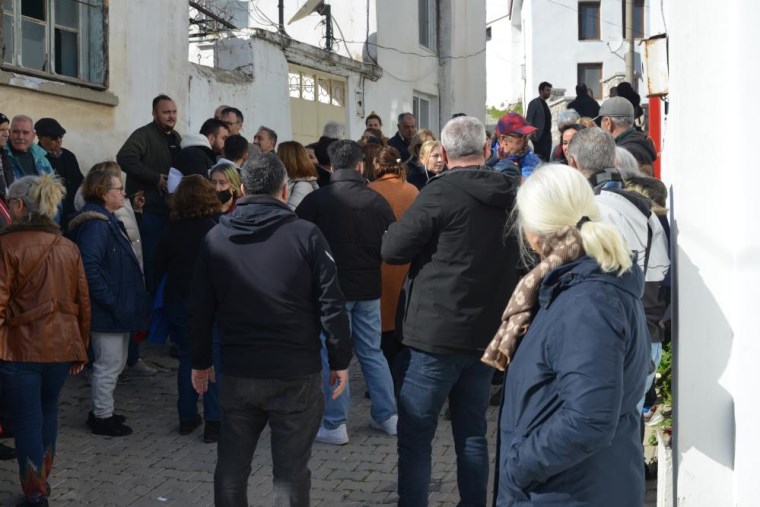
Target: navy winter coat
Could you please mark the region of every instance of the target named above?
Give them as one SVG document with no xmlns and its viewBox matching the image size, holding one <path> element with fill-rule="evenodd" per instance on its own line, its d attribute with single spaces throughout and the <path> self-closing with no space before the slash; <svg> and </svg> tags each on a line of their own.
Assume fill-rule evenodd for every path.
<svg viewBox="0 0 760 507">
<path fill-rule="evenodd" d="M 637 265 L 620 277 L 602 272 L 598 264 L 588 256 L 549 272 L 541 287 L 537 312 L 507 371 L 500 426 L 498 506 L 558 505 L 565 506 L 600 506 L 607 505 L 640 507 L 644 502 L 643 450 L 640 436 L 638 403 L 644 393 L 649 347 L 646 320 L 640 299 L 643 291 L 643 274 Z"/>
<path fill-rule="evenodd" d="M 124 229 L 113 213 L 97 203 L 88 203 L 82 209 L 69 223 L 70 237 L 79 247 L 89 287 L 92 312 L 91 330 L 95 332 L 118 333 L 137 331 L 147 329 L 148 299 L 140 266 Z"/>
</svg>

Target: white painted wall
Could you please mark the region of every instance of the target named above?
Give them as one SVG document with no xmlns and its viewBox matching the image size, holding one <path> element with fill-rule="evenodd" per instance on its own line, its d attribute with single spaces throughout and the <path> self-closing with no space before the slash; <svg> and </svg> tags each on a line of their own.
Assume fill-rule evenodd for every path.
<svg viewBox="0 0 760 507">
<path fill-rule="evenodd" d="M 755 181 L 756 122 L 752 115 L 732 115 L 729 129 L 704 129 L 704 110 L 715 109 L 716 91 L 730 93 L 758 80 L 758 68 L 745 62 L 753 60 L 760 40 L 755 21 L 760 17 L 760 5 L 752 0 L 737 0 L 716 10 L 709 0 L 680 0 L 667 3 L 666 18 L 670 39 L 670 107 L 662 173 L 672 189 L 676 236 L 678 303 L 675 452 L 678 506 L 757 505 L 757 472 L 760 468 L 760 433 L 757 428 L 760 412 L 756 387 L 760 385 L 758 313 L 760 278 L 760 233 L 757 224 L 760 208 Z M 720 146 L 720 172 L 707 156 Z M 721 72 L 706 72 L 719 67 Z"/>
<path fill-rule="evenodd" d="M 385 135 L 392 136 L 396 131 L 396 118 L 398 114 L 412 110 L 412 101 L 415 91 L 437 99 L 440 95 L 439 61 L 436 53 L 418 45 L 418 2 L 405 0 L 366 0 L 362 1 L 334 0 L 330 3 L 335 27 L 334 36 L 337 40 L 333 50 L 338 54 L 369 63 L 376 61 L 383 69 L 383 76 L 377 82 L 365 81 L 363 85 L 364 99 L 362 108 L 358 105 L 356 92 L 362 90 L 361 78 L 355 73 L 341 74 L 348 79 L 347 102 L 347 136 L 356 139 L 364 130 L 364 116 L 374 110 L 383 118 Z M 451 16 L 443 23 L 450 31 L 453 42 L 448 54 L 455 56 L 474 55 L 469 58 L 452 60 L 447 74 L 454 77 L 449 83 L 451 92 L 444 98 L 441 111 L 465 112 L 484 118 L 485 89 L 484 70 L 485 65 L 484 40 L 485 0 L 464 3 L 453 0 L 444 0 L 451 3 Z M 286 24 L 305 1 L 285 1 L 285 30 L 293 39 L 324 48 L 324 17 L 314 14 L 292 24 Z M 240 9 L 248 8 L 248 25 L 273 31 L 278 20 L 277 2 L 273 0 L 265 2 L 242 2 L 230 0 L 217 0 L 217 7 L 226 8 L 226 12 L 239 13 Z M 287 103 L 278 104 L 277 113 L 284 117 L 282 112 L 287 110 Z M 191 61 L 205 58 L 191 50 Z M 267 76 L 270 89 L 280 85 Z M 233 22 L 243 23 L 243 19 L 237 13 Z M 365 50 L 365 40 L 370 40 L 368 56 Z"/>
<path fill-rule="evenodd" d="M 502 102 L 510 102 L 523 95 L 526 102 L 538 95 L 537 86 L 542 81 L 551 82 L 555 88 L 565 88 L 567 96 L 574 96 L 577 82 L 577 63 L 602 63 L 604 80 L 618 73 L 625 73 L 625 54 L 627 47 L 623 42 L 622 11 L 621 0 L 601 0 L 601 41 L 578 41 L 578 0 L 523 0 L 518 19 L 504 19 L 494 24 L 488 50 L 488 105 L 498 105 Z M 646 37 L 662 32 L 660 3 L 647 0 L 645 4 L 645 33 Z M 509 2 L 489 0 L 489 19 L 494 19 L 507 12 Z M 526 79 L 523 85 L 521 66 L 524 62 L 526 66 Z M 510 34 L 508 28 L 510 22 L 513 26 Z M 642 50 L 636 45 L 636 54 Z M 640 63 L 640 55 L 635 62 Z"/>
<path fill-rule="evenodd" d="M 118 98 L 118 106 L 111 106 L 70 98 L 65 98 L 41 92 L 15 87 L 1 87 L 4 101 L 3 112 L 10 117 L 17 114 L 26 114 L 35 119 L 45 116 L 55 117 L 67 131 L 63 145 L 75 153 L 84 173 L 96 162 L 114 159 L 119 148 L 134 129 L 151 121 L 151 101 L 157 94 L 166 93 L 176 100 L 179 111 L 178 130 L 182 132 L 187 119 L 186 111 L 187 91 L 187 16 L 176 16 L 176 2 L 156 2 L 149 0 L 135 0 L 128 2 L 110 2 L 108 43 L 110 76 L 108 91 Z M 74 90 L 78 87 L 60 84 Z M 161 30 L 154 30 L 153 26 L 160 26 Z M 29 83 L 44 81 L 37 79 Z"/>
</svg>

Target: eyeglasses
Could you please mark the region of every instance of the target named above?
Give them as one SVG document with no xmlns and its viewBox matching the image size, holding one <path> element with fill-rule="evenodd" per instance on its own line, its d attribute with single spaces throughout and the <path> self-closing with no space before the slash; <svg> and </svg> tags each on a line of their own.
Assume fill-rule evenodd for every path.
<svg viewBox="0 0 760 507">
<path fill-rule="evenodd" d="M 124 186 L 119 186 L 121 187 L 110 187 L 109 190 L 116 190 L 120 192 L 121 193 L 125 193 Z"/>
</svg>

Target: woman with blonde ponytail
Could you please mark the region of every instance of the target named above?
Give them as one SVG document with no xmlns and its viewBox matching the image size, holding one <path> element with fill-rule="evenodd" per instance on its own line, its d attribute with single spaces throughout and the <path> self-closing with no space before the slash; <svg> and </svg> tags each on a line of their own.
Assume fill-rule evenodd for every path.
<svg viewBox="0 0 760 507">
<path fill-rule="evenodd" d="M 90 326 L 90 304 L 87 283 L 79 250 L 75 244 L 64 238 L 54 220 L 65 192 L 62 182 L 50 175 L 21 177 L 8 188 L 7 200 L 12 223 L 0 232 L 0 376 L 7 402 L 7 412 L 15 429 L 15 440 L 21 485 L 26 501 L 25 505 L 46 506 L 48 491 L 46 484 L 53 464 L 57 431 L 57 409 L 58 397 L 68 374 L 75 375 L 81 371 L 86 360 Z"/>
<path fill-rule="evenodd" d="M 644 391 L 648 362 L 648 338 L 645 316 L 640 300 L 644 278 L 616 227 L 599 222 L 600 216 L 591 187 L 579 172 L 564 165 L 551 164 L 536 171 L 518 191 L 516 203 L 516 224 L 524 245 L 536 253 L 540 262 L 519 282 L 502 317 L 502 324 L 483 357 L 484 362 L 506 372 L 500 424 L 498 495 L 497 505 L 544 505 L 605 505 L 614 497 L 616 505 L 639 506 L 643 504 L 644 481 L 637 404 Z"/>
</svg>

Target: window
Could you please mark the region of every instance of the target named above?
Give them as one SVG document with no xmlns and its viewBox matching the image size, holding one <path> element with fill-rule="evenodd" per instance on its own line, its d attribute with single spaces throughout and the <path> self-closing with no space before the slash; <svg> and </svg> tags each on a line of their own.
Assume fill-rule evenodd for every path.
<svg viewBox="0 0 760 507">
<path fill-rule="evenodd" d="M 424 47 L 434 51 L 436 50 L 436 27 L 437 17 L 436 0 L 418 0 L 419 10 L 418 20 L 419 26 L 419 44 Z"/>
<path fill-rule="evenodd" d="M 336 121 L 346 125 L 347 112 L 346 108 L 347 82 L 345 78 L 317 70 L 290 64 L 288 78 L 288 88 L 290 100 L 290 114 L 292 134 L 294 140 L 307 144 L 312 142 L 320 137 L 324 125 L 329 121 Z"/>
<path fill-rule="evenodd" d="M 592 92 L 593 98 L 598 100 L 602 98 L 602 63 L 586 63 L 584 64 L 578 64 L 578 74 L 577 83 L 585 83 L 588 89 Z"/>
<path fill-rule="evenodd" d="M 426 128 L 436 132 L 439 130 L 438 125 L 438 121 L 437 98 L 421 94 L 417 94 L 413 96 L 413 110 L 412 112 L 417 122 L 417 128 Z"/>
<path fill-rule="evenodd" d="M 2 13 L 3 67 L 18 71 L 44 75 L 58 79 L 85 83 L 101 87 L 106 87 L 106 37 L 105 32 L 106 20 L 104 0 L 3 0 Z"/>
<path fill-rule="evenodd" d="M 633 28 L 634 38 L 644 38 L 645 34 L 644 30 L 645 26 L 644 20 L 645 16 L 645 0 L 633 0 Z M 627 0 L 622 0 L 622 35 L 624 39 L 627 35 L 626 31 L 626 6 Z"/>
<path fill-rule="evenodd" d="M 578 10 L 578 40 L 600 40 L 600 2 L 580 2 Z"/>
</svg>

